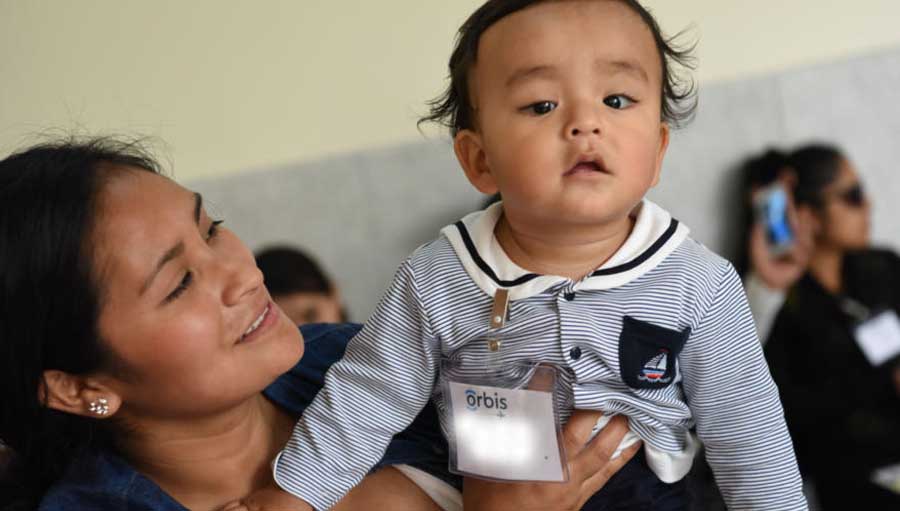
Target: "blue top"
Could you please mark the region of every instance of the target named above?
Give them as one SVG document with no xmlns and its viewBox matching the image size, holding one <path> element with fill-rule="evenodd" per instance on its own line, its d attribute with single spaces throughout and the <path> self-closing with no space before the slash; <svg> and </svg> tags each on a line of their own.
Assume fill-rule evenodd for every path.
<svg viewBox="0 0 900 511">
<path fill-rule="evenodd" d="M 64 476 L 47 491 L 40 505 L 39 511 L 83 511 L 105 509 L 136 511 L 187 511 L 186 507 L 176 501 L 151 480 L 137 471 L 123 458 L 109 451 L 99 451 L 83 456 L 72 463 Z M 264 395 L 281 408 L 295 415 L 300 415 L 322 387 L 325 373 L 333 363 L 343 357 L 348 342 L 359 330 L 361 326 L 354 324 L 318 324 L 301 326 L 305 344 L 305 351 L 301 361 L 263 391 Z M 435 410 L 429 406 L 408 429 L 396 437 L 389 447 L 379 466 L 406 463 L 428 469 L 428 462 L 435 460 L 434 451 L 445 451 L 446 446 L 441 435 Z"/>
</svg>

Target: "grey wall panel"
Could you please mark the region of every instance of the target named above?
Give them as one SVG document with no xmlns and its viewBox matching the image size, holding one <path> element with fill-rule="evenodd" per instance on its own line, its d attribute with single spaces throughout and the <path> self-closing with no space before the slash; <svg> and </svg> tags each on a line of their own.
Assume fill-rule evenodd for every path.
<svg viewBox="0 0 900 511">
<path fill-rule="evenodd" d="M 787 72 L 777 78 L 781 91 L 786 129 L 785 144 L 803 143 L 812 140 L 837 141 L 859 170 L 870 194 L 873 207 L 873 236 L 876 243 L 896 248 L 900 247 L 900 171 L 900 51 L 890 51 L 845 62 Z"/>
<path fill-rule="evenodd" d="M 236 232 L 253 249 L 281 242 L 303 247 L 316 256 L 337 282 L 353 319 L 362 320 L 369 314 L 382 290 L 386 287 L 399 263 L 416 247 L 433 238 L 441 227 L 479 206 L 482 196 L 470 187 L 458 165 L 447 141 L 437 140 L 353 154 L 322 161 L 253 172 L 223 179 L 199 181 L 191 183 Z"/>
<path fill-rule="evenodd" d="M 698 116 L 686 129 L 674 132 L 660 184 L 650 196 L 690 226 L 695 238 L 729 257 L 738 239 L 734 227 L 739 199 L 735 169 L 742 159 L 771 145 L 784 148 L 814 139 L 832 141 L 845 148 L 869 186 L 874 206 L 874 236 L 880 244 L 900 248 L 900 174 L 894 170 L 900 160 L 900 48 L 864 57 L 701 88 Z M 254 249 L 277 241 L 300 245 L 314 253 L 338 282 L 354 319 L 363 320 L 369 314 L 402 258 L 422 243 L 435 237 L 439 228 L 481 205 L 482 198 L 466 181 L 446 140 L 430 140 L 396 147 L 355 153 L 317 162 L 283 166 L 221 179 L 190 183 L 223 213 L 229 225 Z"/>
<path fill-rule="evenodd" d="M 735 243 L 734 228 L 738 212 L 735 206 L 739 193 L 735 167 L 746 154 L 759 151 L 785 135 L 778 102 L 773 100 L 778 94 L 776 83 L 772 78 L 761 78 L 701 89 L 697 116 L 688 127 L 673 132 L 660 183 L 650 194 L 652 199 L 662 205 L 690 227 L 694 238 L 719 252 L 728 252 Z"/>
</svg>

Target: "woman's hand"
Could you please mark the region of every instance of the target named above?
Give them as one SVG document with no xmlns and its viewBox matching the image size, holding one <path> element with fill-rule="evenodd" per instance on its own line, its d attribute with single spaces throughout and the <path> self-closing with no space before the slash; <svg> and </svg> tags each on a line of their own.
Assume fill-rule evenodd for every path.
<svg viewBox="0 0 900 511">
<path fill-rule="evenodd" d="M 751 269 L 770 289 L 783 291 L 788 289 L 802 277 L 806 270 L 814 244 L 811 213 L 808 209 L 796 207 L 789 192 L 788 197 L 787 215 L 789 223 L 794 234 L 794 243 L 788 252 L 775 258 L 771 253 L 764 226 L 758 222 L 754 223 L 749 234 L 748 250 Z"/>
<path fill-rule="evenodd" d="M 368 511 L 372 509 L 415 511 L 440 511 L 440 507 L 418 486 L 399 471 L 391 467 L 385 467 L 367 476 L 331 509 L 335 511 Z M 311 507 L 303 501 L 292 496 L 273 486 L 255 492 L 245 499 L 229 503 L 218 511 L 313 511 Z"/>
<path fill-rule="evenodd" d="M 314 511 L 312 507 L 302 500 L 291 495 L 273 486 L 256 491 L 256 492 L 245 498 L 239 501 L 232 502 L 223 507 L 220 511 Z"/>
<path fill-rule="evenodd" d="M 474 478 L 466 478 L 464 482 L 464 510 L 469 511 L 532 511 L 552 509 L 562 511 L 579 510 L 590 497 L 605 485 L 608 480 L 637 453 L 642 444 L 638 443 L 623 451 L 614 461 L 610 459 L 628 430 L 627 418 L 617 415 L 589 444 L 584 445 L 602 413 L 578 410 L 573 415 L 564 429 L 563 435 L 568 455 L 569 482 L 564 483 L 508 483 L 492 482 Z"/>
</svg>

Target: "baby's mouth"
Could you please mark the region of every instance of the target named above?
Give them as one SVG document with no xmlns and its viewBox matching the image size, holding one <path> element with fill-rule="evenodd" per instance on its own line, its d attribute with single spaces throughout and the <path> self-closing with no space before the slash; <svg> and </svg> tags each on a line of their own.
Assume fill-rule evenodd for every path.
<svg viewBox="0 0 900 511">
<path fill-rule="evenodd" d="M 609 172 L 601 162 L 590 160 L 584 160 L 586 161 L 581 161 L 576 164 L 568 171 L 563 175 L 566 176 L 588 173 L 598 173 L 609 174 Z"/>
</svg>

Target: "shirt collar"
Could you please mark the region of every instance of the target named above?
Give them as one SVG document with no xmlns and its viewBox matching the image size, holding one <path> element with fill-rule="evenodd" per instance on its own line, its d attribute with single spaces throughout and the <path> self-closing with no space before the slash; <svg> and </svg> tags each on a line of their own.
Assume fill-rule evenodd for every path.
<svg viewBox="0 0 900 511">
<path fill-rule="evenodd" d="M 454 224 L 444 227 L 441 232 L 450 242 L 468 274 L 483 291 L 492 297 L 499 288 L 508 289 L 512 300 L 530 297 L 561 283 L 570 282 L 566 277 L 531 273 L 514 263 L 501 248 L 494 235 L 494 228 L 502 213 L 502 203 L 496 203 L 484 210 L 472 213 Z M 574 288 L 580 290 L 598 290 L 614 288 L 625 284 L 639 277 L 654 268 L 687 238 L 689 229 L 675 219 L 666 211 L 645 198 L 635 211 L 636 220 L 632 231 L 622 246 L 602 265 L 580 282 L 574 284 Z"/>
</svg>

